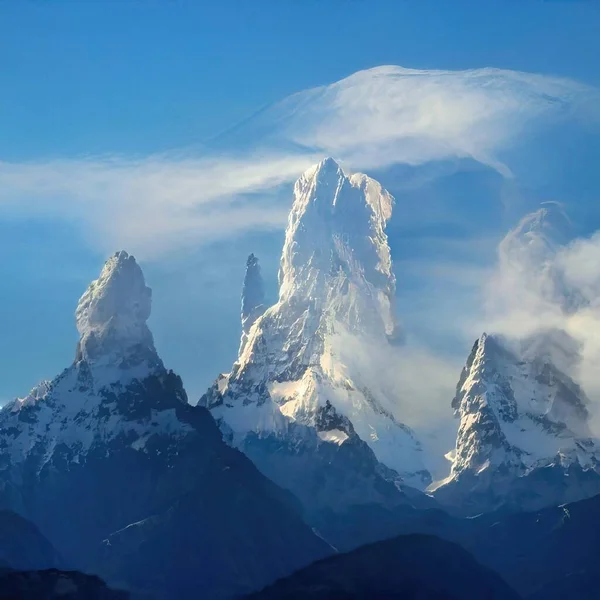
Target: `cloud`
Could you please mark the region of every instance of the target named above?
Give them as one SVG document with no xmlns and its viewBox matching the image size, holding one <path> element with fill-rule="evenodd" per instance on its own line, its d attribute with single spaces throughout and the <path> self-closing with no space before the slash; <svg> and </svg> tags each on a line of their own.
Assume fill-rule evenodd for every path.
<svg viewBox="0 0 600 600">
<path fill-rule="evenodd" d="M 0 161 L 0 212 L 65 219 L 81 226 L 92 244 L 106 252 L 112 252 L 115 248 L 124 247 L 147 258 L 152 258 L 176 246 L 192 243 L 198 245 L 232 236 L 241 231 L 257 229 L 282 228 L 287 220 L 287 207 L 273 201 L 268 192 L 293 179 L 316 160 L 315 155 L 277 156 L 266 154 L 254 154 L 242 157 L 221 157 L 193 158 L 162 155 L 139 159 L 117 157 L 43 161 L 15 164 Z"/>
<path fill-rule="evenodd" d="M 482 69 L 462 71 L 421 71 L 392 66 L 384 66 L 359 72 L 336 83 L 296 94 L 278 103 L 231 134 L 232 139 L 260 136 L 271 141 L 298 145 L 319 150 L 362 168 L 371 168 L 401 162 L 413 165 L 453 157 L 470 157 L 493 167 L 506 176 L 510 174 L 510 168 L 500 160 L 500 152 L 510 147 L 529 128 L 571 118 L 598 121 L 598 90 L 567 79 L 496 69 Z"/>
<path fill-rule="evenodd" d="M 518 226 L 507 235 L 499 246 L 497 268 L 486 284 L 486 313 L 482 317 L 488 331 L 504 334 L 514 339 L 522 339 L 528 335 L 543 330 L 556 329 L 564 331 L 579 344 L 581 355 L 570 374 L 582 385 L 592 402 L 592 427 L 600 432 L 600 311 L 600 231 L 588 237 L 564 241 L 563 236 L 568 223 L 560 207 L 548 206 L 525 217 Z"/>
<path fill-rule="evenodd" d="M 0 162 L 0 217 L 5 214 L 65 219 L 80 226 L 88 243 L 106 253 L 122 246 L 146 259 L 159 257 L 170 250 L 191 244 L 200 245 L 251 230 L 284 228 L 288 203 L 277 196 L 278 187 L 296 179 L 304 170 L 327 154 L 339 158 L 348 170 L 368 170 L 400 162 L 414 165 L 454 157 L 472 157 L 509 177 L 511 168 L 501 160 L 501 153 L 530 127 L 567 118 L 598 119 L 598 91 L 568 80 L 492 69 L 456 72 L 444 71 L 417 71 L 393 67 L 382 67 L 360 72 L 331 85 L 302 92 L 281 101 L 223 137 L 228 150 L 196 157 L 185 153 L 139 157 L 118 156 L 52 159 L 20 163 Z"/>
</svg>

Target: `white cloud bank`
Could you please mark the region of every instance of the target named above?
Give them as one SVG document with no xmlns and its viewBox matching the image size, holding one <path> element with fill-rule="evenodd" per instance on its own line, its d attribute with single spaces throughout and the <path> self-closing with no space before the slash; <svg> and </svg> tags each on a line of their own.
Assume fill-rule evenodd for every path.
<svg viewBox="0 0 600 600">
<path fill-rule="evenodd" d="M 263 112 L 228 136 L 235 147 L 237 138 L 243 137 L 266 150 L 224 155 L 178 156 L 64 158 L 20 163 L 0 162 L 0 214 L 45 216 L 65 219 L 81 226 L 86 240 L 105 253 L 122 246 L 148 260 L 183 244 L 199 244 L 230 237 L 241 231 L 284 227 L 288 207 L 271 193 L 279 184 L 293 181 L 305 168 L 327 154 L 342 160 L 348 169 L 369 169 L 397 162 L 416 164 L 445 158 L 470 156 L 508 175 L 509 171 L 497 155 L 533 124 L 570 117 L 597 119 L 593 109 L 598 91 L 568 80 L 492 69 L 458 72 L 416 71 L 393 67 L 382 67 L 360 72 L 335 84 L 296 94 Z"/>
</svg>

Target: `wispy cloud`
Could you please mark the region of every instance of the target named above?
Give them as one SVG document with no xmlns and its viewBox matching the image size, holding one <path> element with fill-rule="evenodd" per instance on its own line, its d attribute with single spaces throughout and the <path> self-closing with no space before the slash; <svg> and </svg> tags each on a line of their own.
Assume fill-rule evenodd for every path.
<svg viewBox="0 0 600 600">
<path fill-rule="evenodd" d="M 296 94 L 260 114 L 230 136 L 230 142 L 237 152 L 191 156 L 185 153 L 137 158 L 120 156 L 52 159 L 20 163 L 0 162 L 0 219 L 2 214 L 47 216 L 69 220 L 82 228 L 86 240 L 105 253 L 122 246 L 148 259 L 185 244 L 202 244 L 250 230 L 284 227 L 288 205 L 274 193 L 278 186 L 295 180 L 303 170 L 327 154 L 342 160 L 350 170 L 367 170 L 399 162 L 417 164 L 452 157 L 472 157 L 509 176 L 510 168 L 500 160 L 500 153 L 534 123 L 571 117 L 597 119 L 593 100 L 598 98 L 597 91 L 568 80 L 489 69 L 459 72 L 415 71 L 392 67 L 383 67 L 359 73 L 332 85 Z M 241 151 L 236 137 L 241 136 L 264 149 Z"/>
<path fill-rule="evenodd" d="M 564 118 L 598 119 L 600 112 L 597 108 L 599 96 L 597 90 L 567 79 L 495 69 L 483 69 L 464 71 L 420 71 L 391 66 L 385 66 L 357 73 L 335 84 L 302 92 L 286 99 L 250 122 L 240 134 L 251 135 L 253 128 L 258 132 L 269 132 L 267 137 L 319 150 L 366 168 L 401 162 L 416 164 L 453 157 L 470 157 L 495 168 L 507 176 L 510 172 L 509 167 L 501 162 L 499 153 L 513 144 L 529 127 Z"/>
<path fill-rule="evenodd" d="M 518 339 L 540 330 L 557 329 L 567 332 L 580 346 L 581 355 L 572 374 L 582 385 L 591 398 L 595 429 L 600 425 L 600 310 L 600 232 L 585 238 L 578 238 L 565 242 L 560 236 L 565 231 L 557 228 L 560 223 L 567 224 L 558 207 L 547 207 L 528 216 L 512 231 L 508 234 L 499 247 L 497 268 L 486 284 L 487 310 L 483 317 L 486 329 Z"/>
<path fill-rule="evenodd" d="M 285 156 L 266 154 L 252 154 L 241 158 L 229 157 L 192 158 L 165 156 L 152 156 L 141 160 L 118 157 L 41 161 L 26 163 L 0 163 L 0 210 L 18 214 L 32 214 L 63 218 L 81 225 L 90 241 L 108 253 L 121 245 L 150 259 L 174 246 L 192 242 L 198 245 L 227 237 L 246 230 L 282 227 L 287 220 L 287 207 L 269 201 L 270 197 L 255 196 L 293 179 L 316 160 L 315 155 Z"/>
</svg>

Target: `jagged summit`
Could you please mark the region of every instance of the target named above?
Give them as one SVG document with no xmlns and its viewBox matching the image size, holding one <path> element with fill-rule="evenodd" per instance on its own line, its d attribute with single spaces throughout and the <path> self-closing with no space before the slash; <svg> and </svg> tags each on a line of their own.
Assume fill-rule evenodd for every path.
<svg viewBox="0 0 600 600">
<path fill-rule="evenodd" d="M 588 415 L 587 406 L 589 402 L 583 391 L 569 376 L 557 368 L 548 349 L 553 339 L 558 344 L 571 342 L 564 332 L 542 331 L 521 341 L 511 343 L 499 336 L 484 334 L 477 340 L 462 375 L 452 406 L 461 418 L 468 417 L 459 430 L 459 439 L 463 434 L 465 442 L 470 441 L 470 436 L 482 433 L 472 428 L 471 415 L 484 422 L 487 414 L 496 433 L 490 437 L 503 441 L 497 447 L 477 445 L 478 451 L 485 450 L 483 460 L 476 460 L 468 444 L 457 444 L 457 461 L 454 466 L 455 472 L 465 468 L 480 467 L 503 461 L 522 463 L 522 469 L 532 468 L 539 461 L 550 460 L 566 446 L 573 446 L 577 437 L 586 438 L 592 437 L 587 422 Z M 523 424 L 514 430 L 501 427 L 518 420 L 532 421 L 524 436 Z M 543 433 L 556 434 L 545 440 L 545 446 L 541 446 L 539 437 L 534 440 L 537 424 Z M 590 456 L 584 455 L 581 460 L 587 461 Z M 463 462 L 459 458 L 466 451 Z"/>
<path fill-rule="evenodd" d="M 314 299 L 316 304 L 311 312 L 335 313 L 350 327 L 358 326 L 358 321 L 366 321 L 363 328 L 383 326 L 388 334 L 394 333 L 395 325 L 393 302 L 396 281 L 392 271 L 390 252 L 384 229 L 393 205 L 393 197 L 376 182 L 365 175 L 357 174 L 347 177 L 334 159 L 326 159 L 318 165 L 306 171 L 294 186 L 294 201 L 287 226 L 279 274 L 280 288 L 280 304 L 296 304 Z"/>
<path fill-rule="evenodd" d="M 130 437 L 130 443 L 143 436 L 138 424 L 130 420 L 130 415 L 138 413 L 148 416 L 156 408 L 157 427 L 178 436 L 173 408 L 188 401 L 179 378 L 166 370 L 155 349 L 152 335 L 146 323 L 151 311 L 151 289 L 146 286 L 143 273 L 133 257 L 122 251 L 116 253 L 106 261 L 98 279 L 91 283 L 79 301 L 76 311 L 76 322 L 80 335 L 74 363 L 52 380 L 40 382 L 29 394 L 6 405 L 0 410 L 0 445 L 7 449 L 0 468 L 10 468 L 26 460 L 50 460 L 58 448 L 68 460 L 77 460 L 99 444 L 106 444 L 121 437 Z M 164 386 L 173 388 L 164 397 L 141 393 L 150 380 L 157 389 Z M 11 429 L 12 421 L 18 425 Z"/>
<path fill-rule="evenodd" d="M 565 332 L 545 329 L 519 341 L 505 339 L 500 336 L 484 334 L 477 340 L 462 372 L 452 406 L 460 422 L 450 478 L 437 485 L 436 496 L 442 502 L 471 508 L 475 511 L 489 510 L 506 503 L 525 508 L 535 509 L 548 504 L 576 500 L 600 491 L 599 463 L 600 453 L 588 426 L 588 400 L 583 391 L 553 360 L 553 356 L 563 356 L 565 366 L 577 362 L 577 346 Z"/>
<path fill-rule="evenodd" d="M 505 237 L 498 248 L 498 268 L 493 280 L 489 300 L 492 314 L 506 315 L 510 318 L 496 327 L 506 335 L 483 335 L 475 344 L 461 375 L 452 405 L 460 421 L 450 476 L 437 487 L 436 497 L 451 504 L 468 506 L 476 512 L 507 504 L 523 509 L 536 509 L 549 504 L 578 500 L 600 491 L 600 449 L 590 430 L 589 401 L 581 387 L 577 384 L 583 347 L 560 326 L 569 313 L 585 306 L 585 300 L 577 288 L 569 284 L 561 265 L 561 253 L 570 236 L 571 224 L 561 205 L 547 202 L 542 208 L 526 216 Z"/>
<path fill-rule="evenodd" d="M 132 360 L 158 360 L 152 335 L 147 325 L 151 310 L 151 289 L 146 286 L 142 271 L 134 257 L 121 250 L 107 260 L 98 279 L 92 282 L 80 299 L 76 311 L 77 328 L 81 336 L 77 347 L 76 360 L 83 360 L 90 364 L 102 362 L 124 366 Z"/>
<path fill-rule="evenodd" d="M 398 400 L 381 382 L 374 356 L 386 348 L 398 329 L 394 308 L 396 283 L 385 228 L 393 207 L 393 197 L 375 181 L 363 174 L 347 175 L 333 159 L 328 158 L 306 171 L 294 185 L 294 200 L 288 222 L 279 270 L 279 300 L 258 318 L 243 341 L 241 352 L 230 374 L 221 377 L 199 402 L 212 409 L 230 442 L 247 451 L 248 439 L 257 435 L 263 438 L 273 435 L 286 442 L 300 433 L 289 428 L 301 426 L 316 434 L 320 444 L 333 444 L 343 447 L 354 439 L 368 446 L 385 468 L 394 470 L 414 485 L 425 486 L 431 479 L 423 465 L 422 449 L 414 434 L 398 417 Z M 357 354 L 371 351 L 370 364 L 364 364 Z"/>
<path fill-rule="evenodd" d="M 326 157 L 314 166 L 306 170 L 303 176 L 313 176 L 324 181 L 327 177 L 336 177 L 343 173 L 342 169 L 338 162 L 331 157 Z"/>
</svg>

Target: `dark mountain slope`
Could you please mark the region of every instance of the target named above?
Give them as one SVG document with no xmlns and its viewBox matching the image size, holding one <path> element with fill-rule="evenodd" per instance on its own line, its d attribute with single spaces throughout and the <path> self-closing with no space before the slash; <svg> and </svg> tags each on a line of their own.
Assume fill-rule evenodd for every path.
<svg viewBox="0 0 600 600">
<path fill-rule="evenodd" d="M 341 554 L 322 560 L 307 567 L 250 597 L 254 600 L 330 599 L 343 600 L 363 598 L 378 598 L 410 600 L 515 600 L 520 598 L 498 575 L 477 563 L 470 554 L 455 544 L 431 536 L 419 535 L 407 535 L 365 546 L 346 554 Z"/>
<path fill-rule="evenodd" d="M 36 526 L 19 515 L 9 510 L 0 510 L 0 564 L 19 570 L 29 570 L 60 565 L 60 558 L 55 548 L 40 532 Z"/>
<path fill-rule="evenodd" d="M 100 578 L 73 571 L 62 571 L 54 569 L 35 571 L 16 571 L 8 569 L 0 569 L 0 600 L 128 600 L 129 595 L 125 592 L 110 589 Z"/>
</svg>

